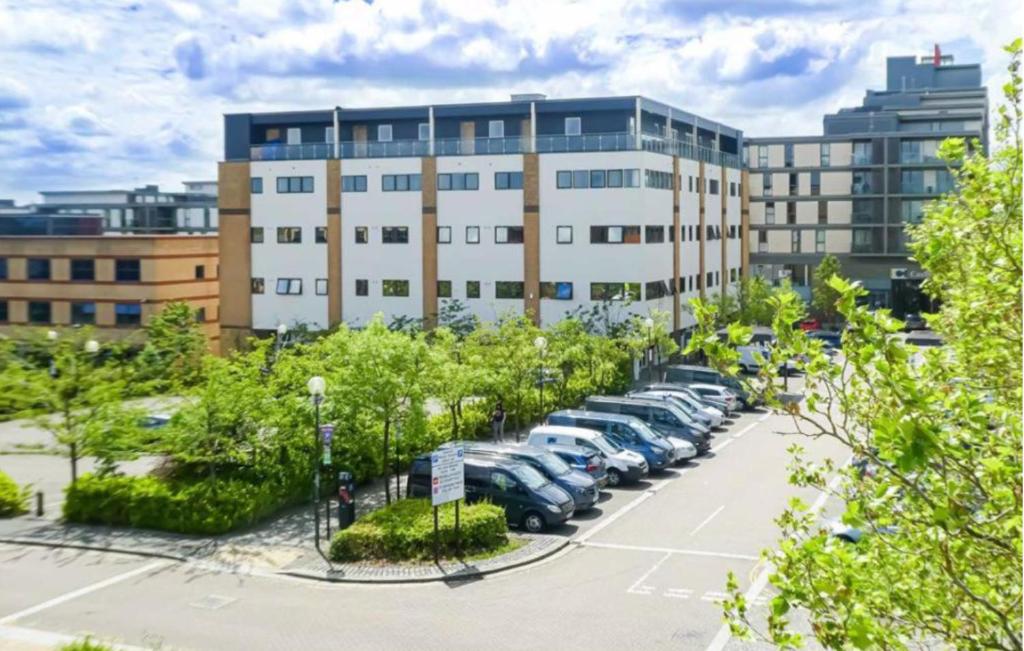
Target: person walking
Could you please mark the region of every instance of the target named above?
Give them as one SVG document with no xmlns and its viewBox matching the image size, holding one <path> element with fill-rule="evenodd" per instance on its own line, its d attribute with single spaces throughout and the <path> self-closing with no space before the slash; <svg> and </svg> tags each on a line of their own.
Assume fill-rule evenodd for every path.
<svg viewBox="0 0 1024 651">
<path fill-rule="evenodd" d="M 502 441 L 504 433 L 504 425 L 506 418 L 506 413 L 504 409 L 502 401 L 499 399 L 496 404 L 491 416 L 492 436 L 494 442 L 498 443 Z"/>
</svg>

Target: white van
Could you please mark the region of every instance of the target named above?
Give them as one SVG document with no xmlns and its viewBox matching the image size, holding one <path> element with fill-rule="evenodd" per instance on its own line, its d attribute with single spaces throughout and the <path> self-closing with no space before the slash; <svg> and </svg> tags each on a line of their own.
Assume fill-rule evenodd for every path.
<svg viewBox="0 0 1024 651">
<path fill-rule="evenodd" d="M 605 459 L 609 486 L 616 486 L 637 481 L 648 474 L 649 470 L 648 464 L 641 454 L 627 450 L 610 441 L 602 434 L 594 430 L 576 427 L 545 425 L 532 429 L 527 440 L 528 445 L 544 448 L 548 445 L 573 445 L 595 451 Z"/>
</svg>

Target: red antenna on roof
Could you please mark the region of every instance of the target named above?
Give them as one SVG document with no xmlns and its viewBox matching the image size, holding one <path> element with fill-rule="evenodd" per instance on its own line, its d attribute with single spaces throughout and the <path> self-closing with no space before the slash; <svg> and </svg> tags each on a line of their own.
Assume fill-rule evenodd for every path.
<svg viewBox="0 0 1024 651">
<path fill-rule="evenodd" d="M 939 67 L 941 64 L 941 52 L 939 44 L 935 42 L 934 46 L 933 59 L 933 63 L 934 67 Z"/>
</svg>

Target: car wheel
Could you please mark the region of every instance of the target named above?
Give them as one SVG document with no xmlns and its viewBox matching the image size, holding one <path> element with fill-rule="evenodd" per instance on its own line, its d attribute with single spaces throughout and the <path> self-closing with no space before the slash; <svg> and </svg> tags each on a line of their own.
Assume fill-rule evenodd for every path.
<svg viewBox="0 0 1024 651">
<path fill-rule="evenodd" d="M 608 485 L 612 487 L 616 487 L 621 485 L 622 481 L 622 476 L 620 472 L 616 469 L 613 468 L 608 470 Z"/>
<path fill-rule="evenodd" d="M 524 517 L 523 522 L 523 526 L 526 531 L 530 533 L 539 533 L 543 531 L 545 527 L 545 522 L 542 516 L 535 512 L 529 512 Z"/>
</svg>

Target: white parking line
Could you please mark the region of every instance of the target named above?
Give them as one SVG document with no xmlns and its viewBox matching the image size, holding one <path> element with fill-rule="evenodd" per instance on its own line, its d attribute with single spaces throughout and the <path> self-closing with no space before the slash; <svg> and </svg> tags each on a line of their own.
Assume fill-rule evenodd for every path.
<svg viewBox="0 0 1024 651">
<path fill-rule="evenodd" d="M 31 615 L 113 585 L 138 575 L 146 573 L 167 565 L 170 561 L 158 561 L 114 576 L 59 596 L 31 607 L 0 618 L 0 625 L 8 624 L 27 616 Z"/>
<path fill-rule="evenodd" d="M 689 535 L 692 536 L 696 534 L 725 508 L 725 505 L 722 505 L 712 513 L 692 530 Z"/>
<path fill-rule="evenodd" d="M 746 433 L 755 427 L 760 421 L 758 421 L 749 424 L 741 430 L 734 434 L 732 438 L 737 439 L 742 437 Z"/>
<path fill-rule="evenodd" d="M 715 446 L 710 449 L 710 453 L 717 453 L 726 447 L 733 442 L 736 438 L 729 438 Z"/>
<path fill-rule="evenodd" d="M 632 585 L 626 590 L 627 593 L 636 594 L 650 594 L 653 590 L 652 586 L 643 585 L 647 578 L 657 570 L 672 554 L 667 552 L 663 557 L 650 568 Z"/>
<path fill-rule="evenodd" d="M 707 557 L 741 560 L 756 561 L 760 558 L 757 556 L 725 552 L 657 547 L 640 546 L 610 543 L 587 542 L 582 545 L 588 547 L 630 551 L 636 551 L 658 553 L 665 553 L 671 555 L 683 555 Z"/>
</svg>

